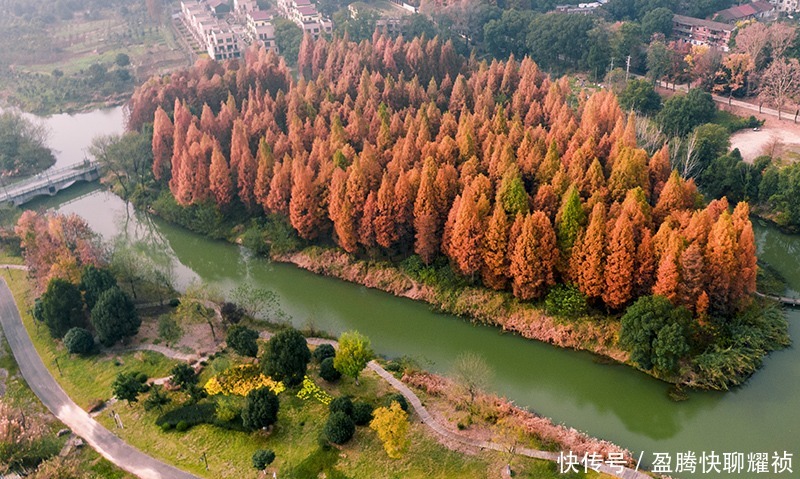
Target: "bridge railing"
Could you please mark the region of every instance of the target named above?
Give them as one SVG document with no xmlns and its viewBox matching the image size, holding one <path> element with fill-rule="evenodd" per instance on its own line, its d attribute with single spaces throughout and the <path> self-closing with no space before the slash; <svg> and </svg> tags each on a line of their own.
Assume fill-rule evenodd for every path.
<svg viewBox="0 0 800 479">
<path fill-rule="evenodd" d="M 0 191 L 0 202 L 8 201 L 36 190 L 47 187 L 57 182 L 66 180 L 73 176 L 77 177 L 93 170 L 99 168 L 99 163 L 95 162 L 86 161 L 77 165 L 72 165 L 55 170 L 48 170 L 24 181 L 3 187 Z M 43 183 L 42 184 L 42 180 L 47 180 Z"/>
</svg>

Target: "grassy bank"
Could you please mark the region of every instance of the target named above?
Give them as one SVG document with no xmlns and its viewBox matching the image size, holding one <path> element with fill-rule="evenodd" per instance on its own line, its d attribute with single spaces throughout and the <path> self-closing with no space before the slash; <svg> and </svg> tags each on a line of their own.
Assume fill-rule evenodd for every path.
<svg viewBox="0 0 800 479">
<path fill-rule="evenodd" d="M 0 333 L 0 369 L 7 371 L 7 376 L 3 382 L 4 393 L 0 396 L 0 400 L 14 407 L 23 410 L 28 417 L 41 418 L 45 424 L 45 437 L 53 443 L 55 451 L 61 450 L 67 441 L 68 436 L 57 437 L 57 432 L 65 427 L 44 406 L 34 394 L 20 374 L 19 369 L 4 337 Z M 74 451 L 67 456 L 67 460 L 76 465 L 81 473 L 80 479 L 130 479 L 134 477 L 119 469 L 92 449 L 85 447 Z M 9 277 L 5 274 L 5 279 L 9 282 Z"/>
<path fill-rule="evenodd" d="M 155 424 L 159 411 L 147 411 L 138 403 L 129 406 L 118 404 L 112 407 L 120 416 L 124 429 L 119 429 L 107 413 L 101 413 L 96 419 L 131 444 L 149 454 L 202 477 L 217 478 L 263 478 L 250 464 L 250 458 L 257 449 L 274 449 L 278 458 L 272 467 L 280 477 L 306 479 L 311 477 L 346 478 L 475 478 L 496 477 L 508 459 L 503 453 L 451 450 L 439 443 L 427 427 L 414 419 L 410 428 L 411 447 L 401 460 L 388 459 L 376 434 L 367 428 L 359 427 L 354 438 L 344 446 L 332 448 L 322 446 L 319 439 L 327 414 L 327 407 L 313 399 L 304 400 L 296 397 L 297 390 L 281 392 L 281 406 L 278 422 L 271 432 L 244 433 L 208 425 L 196 426 L 185 432 L 164 431 Z M 24 272 L 9 271 L 4 273 L 22 310 L 24 321 L 39 353 L 56 379 L 79 405 L 86 407 L 97 399 L 110 397 L 113 378 L 121 371 L 141 371 L 152 377 L 164 377 L 173 363 L 154 353 L 140 352 L 114 356 L 100 355 L 89 359 L 67 355 L 60 344 L 52 340 L 43 327 L 38 330 L 27 310 L 32 301 Z M 348 378 L 332 385 L 323 381 L 312 368 L 311 377 L 331 396 L 347 395 L 377 405 L 391 390 L 387 383 L 371 372 L 365 372 L 358 386 Z M 518 478 L 599 477 L 595 474 L 558 475 L 556 463 L 516 457 L 513 462 Z M 238 358 L 221 356 L 209 365 L 209 371 L 234 362 Z M 180 393 L 172 393 L 173 403 L 168 408 L 178 404 L 183 399 Z M 207 470 L 203 457 L 209 462 Z M 205 372 L 204 380 L 212 373 Z M 118 477 L 111 474 L 102 477 Z"/>
</svg>

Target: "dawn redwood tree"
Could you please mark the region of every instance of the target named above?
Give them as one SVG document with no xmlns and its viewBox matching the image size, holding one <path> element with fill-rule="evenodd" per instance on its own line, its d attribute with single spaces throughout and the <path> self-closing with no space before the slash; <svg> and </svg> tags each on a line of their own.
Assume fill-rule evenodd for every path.
<svg viewBox="0 0 800 479">
<path fill-rule="evenodd" d="M 709 306 L 712 314 L 723 315 L 731 313 L 736 298 L 731 297 L 731 285 L 733 278 L 737 273 L 736 254 L 735 250 L 737 239 L 730 213 L 726 210 L 722 213 L 714 224 L 709 235 L 706 253 L 710 281 L 708 285 Z"/>
<path fill-rule="evenodd" d="M 600 298 L 605 287 L 604 269 L 605 259 L 605 233 L 606 229 L 605 212 L 605 205 L 598 203 L 593 207 L 588 226 L 584 233 L 579 237 L 574 248 L 571 263 L 572 271 L 571 275 L 581 291 L 587 298 L 594 299 Z"/>
<path fill-rule="evenodd" d="M 558 257 L 555 234 L 548 218 L 540 211 L 536 211 L 526 217 L 519 235 L 516 240 L 510 266 L 510 270 L 514 295 L 520 299 L 527 300 L 541 297 L 549 286 L 555 284 L 555 268 Z"/>
<path fill-rule="evenodd" d="M 107 347 L 111 346 L 119 340 L 136 335 L 141 324 L 141 320 L 130 297 L 116 286 L 108 289 L 101 294 L 91 312 L 91 322 L 98 335 L 99 342 Z"/>
<path fill-rule="evenodd" d="M 171 160 L 173 148 L 174 130 L 173 124 L 166 112 L 159 106 L 156 110 L 153 123 L 153 136 L 152 140 L 153 162 L 153 174 L 156 180 L 168 179 L 171 166 Z"/>
<path fill-rule="evenodd" d="M 481 271 L 484 284 L 492 289 L 501 290 L 506 286 L 508 278 L 508 233 L 509 225 L 508 218 L 504 209 L 500 203 L 495 203 L 494 212 L 489 220 L 484 239 L 484 249 L 483 266 Z"/>
<path fill-rule="evenodd" d="M 276 333 L 267 343 L 265 352 L 261 361 L 264 374 L 277 381 L 282 381 L 289 387 L 301 384 L 306 373 L 308 363 L 311 358 L 311 353 L 302 334 L 295 329 L 289 328 Z"/>
<path fill-rule="evenodd" d="M 468 186 L 464 191 L 464 195 L 460 202 L 457 211 L 454 205 L 455 221 L 449 243 L 449 256 L 453 261 L 458 272 L 465 276 L 473 276 L 481 270 L 483 255 L 483 245 L 485 226 L 485 217 L 489 208 L 489 202 L 485 195 L 473 188 Z"/>
<path fill-rule="evenodd" d="M 414 228 L 416 232 L 416 238 L 414 246 L 414 250 L 422 259 L 425 264 L 431 264 L 439 248 L 440 235 L 439 224 L 439 214 L 436 196 L 438 194 L 436 181 L 437 169 L 433 158 L 429 157 L 424 161 L 420 184 L 414 204 Z"/>
<path fill-rule="evenodd" d="M 602 294 L 602 298 L 606 305 L 612 309 L 619 309 L 631 299 L 633 290 L 633 282 L 635 245 L 632 225 L 628 215 L 623 214 L 613 223 L 613 227 L 607 239 L 607 258 L 604 271 L 605 279 L 605 288 Z"/>
<path fill-rule="evenodd" d="M 226 207 L 233 200 L 233 188 L 230 171 L 227 161 L 223 155 L 218 145 L 214 145 L 211 158 L 210 173 L 210 189 L 214 196 L 217 205 L 222 208 Z"/>
</svg>

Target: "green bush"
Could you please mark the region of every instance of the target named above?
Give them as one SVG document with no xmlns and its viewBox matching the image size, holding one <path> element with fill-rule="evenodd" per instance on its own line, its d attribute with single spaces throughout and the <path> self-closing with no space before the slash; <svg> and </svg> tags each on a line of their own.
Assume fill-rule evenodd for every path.
<svg viewBox="0 0 800 479">
<path fill-rule="evenodd" d="M 321 344 L 315 348 L 312 354 L 315 360 L 319 363 L 323 361 L 327 358 L 331 358 L 335 356 L 335 350 L 333 346 L 329 344 Z"/>
<path fill-rule="evenodd" d="M 85 355 L 91 353 L 95 350 L 95 343 L 92 334 L 86 329 L 78 327 L 73 327 L 67 331 L 63 339 L 63 343 L 69 353 L 74 354 Z"/>
<path fill-rule="evenodd" d="M 249 392 L 247 396 L 245 406 L 241 414 L 243 425 L 247 430 L 254 430 L 270 426 L 276 422 L 279 408 L 279 401 L 276 395 L 268 388 L 261 388 Z"/>
<path fill-rule="evenodd" d="M 405 412 L 409 412 L 409 405 L 406 399 L 402 394 L 398 393 L 395 393 L 384 396 L 383 403 L 386 408 L 390 407 L 392 402 L 398 402 L 400 406 Z"/>
<path fill-rule="evenodd" d="M 166 314 L 159 317 L 158 324 L 158 334 L 161 339 L 168 343 L 172 343 L 179 340 L 183 334 L 182 329 L 174 317 L 170 314 Z"/>
<path fill-rule="evenodd" d="M 557 285 L 551 288 L 546 297 L 545 302 L 545 309 L 548 314 L 573 319 L 585 315 L 588 310 L 588 305 L 585 297 L 577 287 L 565 285 Z"/>
<path fill-rule="evenodd" d="M 215 414 L 216 408 L 216 404 L 209 402 L 201 402 L 199 403 L 186 404 L 160 415 L 156 420 L 156 425 L 163 429 L 166 423 L 171 428 L 177 428 L 180 423 L 187 425 L 187 429 L 199 424 L 214 424 L 216 416 Z"/>
<path fill-rule="evenodd" d="M 320 377 L 328 382 L 335 382 L 341 378 L 341 373 L 335 369 L 334 364 L 334 357 L 330 357 L 323 360 L 320 365 Z"/>
<path fill-rule="evenodd" d="M 190 425 L 185 421 L 179 421 L 175 427 L 175 430 L 179 432 L 183 432 L 187 431 L 190 427 Z"/>
<path fill-rule="evenodd" d="M 323 432 L 326 438 L 332 443 L 342 445 L 351 439 L 355 432 L 355 423 L 348 415 L 338 410 L 337 412 L 330 414 L 328 419 L 323 429 Z"/>
<path fill-rule="evenodd" d="M 363 426 L 368 425 L 371 421 L 373 417 L 373 411 L 374 409 L 372 405 L 366 402 L 361 401 L 357 401 L 353 403 L 353 412 L 352 417 L 354 421 L 357 426 Z"/>
<path fill-rule="evenodd" d="M 275 454 L 273 450 L 268 450 L 260 449 L 255 452 L 252 457 L 252 463 L 254 468 L 258 470 L 263 470 L 275 460 Z"/>
<path fill-rule="evenodd" d="M 259 336 L 258 332 L 245 326 L 239 325 L 235 325 L 228 330 L 226 341 L 227 345 L 239 355 L 249 357 L 256 357 L 258 353 L 258 347 L 257 340 Z"/>
<path fill-rule="evenodd" d="M 353 403 L 349 396 L 340 396 L 332 400 L 329 405 L 329 410 L 331 414 L 338 412 L 343 412 L 348 416 L 353 417 L 354 407 Z"/>
</svg>

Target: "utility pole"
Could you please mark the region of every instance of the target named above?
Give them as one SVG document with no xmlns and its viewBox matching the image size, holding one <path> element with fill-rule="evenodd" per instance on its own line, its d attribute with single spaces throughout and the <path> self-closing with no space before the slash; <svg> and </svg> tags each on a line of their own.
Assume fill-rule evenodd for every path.
<svg viewBox="0 0 800 479">
<path fill-rule="evenodd" d="M 626 82 L 627 82 L 629 78 L 630 66 L 631 61 L 631 57 L 632 56 L 628 55 L 626 61 Z"/>
</svg>

